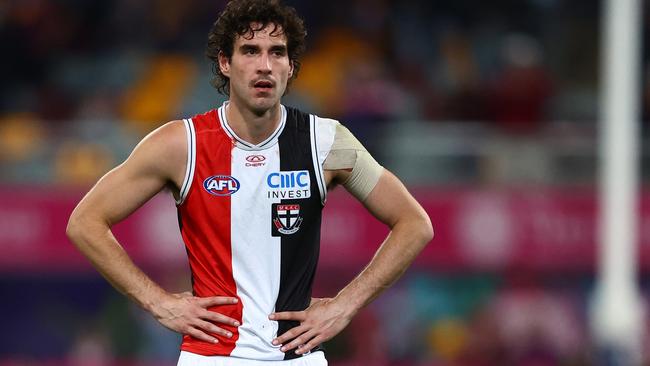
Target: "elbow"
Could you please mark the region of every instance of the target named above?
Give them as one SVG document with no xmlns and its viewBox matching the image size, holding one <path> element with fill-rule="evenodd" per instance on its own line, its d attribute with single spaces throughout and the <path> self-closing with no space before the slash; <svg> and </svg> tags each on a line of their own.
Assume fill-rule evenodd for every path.
<svg viewBox="0 0 650 366">
<path fill-rule="evenodd" d="M 417 241 L 421 246 L 422 248 L 431 242 L 434 236 L 434 232 L 431 221 L 428 215 L 423 211 L 405 221 L 409 223 L 409 230 L 415 237 Z"/>
<path fill-rule="evenodd" d="M 76 243 L 81 235 L 81 231 L 82 225 L 76 211 L 71 214 L 66 227 L 66 235 L 71 242 Z"/>
<path fill-rule="evenodd" d="M 83 212 L 76 208 L 71 215 L 68 220 L 66 228 L 66 235 L 70 241 L 78 247 L 87 240 L 84 239 L 89 235 L 89 228 L 92 226 L 88 219 L 88 214 Z"/>
<path fill-rule="evenodd" d="M 431 242 L 434 236 L 434 232 L 431 221 L 429 217 L 423 209 L 421 212 L 414 212 L 410 215 L 402 216 L 398 222 L 393 226 L 391 226 L 391 230 L 396 230 L 403 231 L 409 235 L 414 244 L 415 244 L 421 249 Z"/>
<path fill-rule="evenodd" d="M 434 236 L 434 232 L 431 221 L 428 215 L 424 214 L 423 218 L 421 220 L 420 227 L 420 231 L 421 239 L 424 244 L 425 245 L 429 243 L 433 240 Z"/>
</svg>

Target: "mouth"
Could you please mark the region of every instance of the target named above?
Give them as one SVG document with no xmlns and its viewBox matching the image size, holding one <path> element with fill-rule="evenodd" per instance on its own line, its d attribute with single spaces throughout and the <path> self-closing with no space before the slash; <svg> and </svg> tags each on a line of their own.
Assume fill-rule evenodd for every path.
<svg viewBox="0 0 650 366">
<path fill-rule="evenodd" d="M 254 81 L 253 87 L 258 91 L 264 92 L 268 92 L 272 90 L 274 86 L 273 82 L 268 80 L 259 80 L 255 82 Z"/>
</svg>

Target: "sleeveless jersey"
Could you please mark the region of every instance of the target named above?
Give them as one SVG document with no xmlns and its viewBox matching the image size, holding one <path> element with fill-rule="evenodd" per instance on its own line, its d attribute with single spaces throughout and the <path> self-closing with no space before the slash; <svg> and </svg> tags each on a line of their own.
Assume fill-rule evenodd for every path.
<svg viewBox="0 0 650 366">
<path fill-rule="evenodd" d="M 300 323 L 291 321 L 270 321 L 267 316 L 273 312 L 304 310 L 308 307 L 319 254 L 321 214 L 327 194 L 322 166 L 334 139 L 336 121 L 307 114 L 293 108 L 281 106 L 281 123 L 269 138 L 257 145 L 241 140 L 229 126 L 225 114 L 226 103 L 218 109 L 184 120 L 188 141 L 188 157 L 185 177 L 177 204 L 179 224 L 189 260 L 194 296 L 231 296 L 240 299 L 236 305 L 221 305 L 210 309 L 238 320 L 241 326 L 217 325 L 233 333 L 232 339 L 215 334 L 220 343 L 212 344 L 184 335 L 181 350 L 204 355 L 217 355 L 259 360 L 279 360 L 299 357 L 293 352 L 284 353 L 270 341 Z"/>
</svg>

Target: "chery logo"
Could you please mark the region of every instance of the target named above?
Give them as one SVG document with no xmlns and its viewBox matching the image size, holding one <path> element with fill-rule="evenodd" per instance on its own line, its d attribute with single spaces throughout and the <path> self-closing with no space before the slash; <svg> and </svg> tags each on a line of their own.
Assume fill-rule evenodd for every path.
<svg viewBox="0 0 650 366">
<path fill-rule="evenodd" d="M 264 161 L 267 159 L 262 155 L 249 155 L 251 156 L 247 156 L 246 159 L 248 162 L 255 163 Z"/>
<path fill-rule="evenodd" d="M 264 161 L 266 160 L 265 156 L 261 155 L 250 155 L 246 157 L 247 164 L 246 162 L 245 166 L 250 167 L 248 166 L 256 167 L 265 165 Z"/>
</svg>

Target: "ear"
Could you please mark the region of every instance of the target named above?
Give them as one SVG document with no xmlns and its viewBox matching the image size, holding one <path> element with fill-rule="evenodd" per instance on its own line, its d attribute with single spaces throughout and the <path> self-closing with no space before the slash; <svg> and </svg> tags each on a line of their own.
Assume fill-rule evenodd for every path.
<svg viewBox="0 0 650 366">
<path fill-rule="evenodd" d="M 290 68 L 288 76 L 289 80 L 290 79 L 292 78 L 294 69 L 294 62 L 290 60 Z"/>
<path fill-rule="evenodd" d="M 228 57 L 222 52 L 224 51 L 219 51 L 218 56 L 219 67 L 222 74 L 227 77 L 230 77 L 229 73 L 230 69 L 230 61 Z"/>
</svg>

